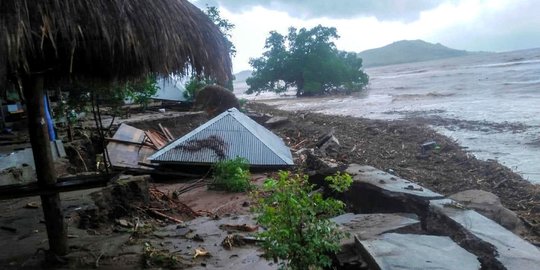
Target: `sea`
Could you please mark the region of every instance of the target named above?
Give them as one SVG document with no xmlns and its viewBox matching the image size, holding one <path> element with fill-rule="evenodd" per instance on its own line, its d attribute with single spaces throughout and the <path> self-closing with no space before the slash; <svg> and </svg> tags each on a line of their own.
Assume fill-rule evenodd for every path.
<svg viewBox="0 0 540 270">
<path fill-rule="evenodd" d="M 309 111 L 332 115 L 344 115 L 375 119 L 384 119 L 389 120 L 413 118 L 426 120 L 436 131 L 454 139 L 470 153 L 483 160 L 495 160 L 511 169 L 530 182 L 540 184 L 540 48 L 500 53 L 475 54 L 469 56 L 431 61 L 370 68 L 364 70 L 370 77 L 370 84 L 364 92 L 348 96 L 335 96 L 320 98 L 297 98 L 290 92 L 286 95 L 278 96 L 272 93 L 265 93 L 258 95 L 247 95 L 243 93 L 247 88 L 246 82 L 235 82 L 235 92 L 239 97 L 263 102 L 281 109 L 292 111 Z"/>
</svg>

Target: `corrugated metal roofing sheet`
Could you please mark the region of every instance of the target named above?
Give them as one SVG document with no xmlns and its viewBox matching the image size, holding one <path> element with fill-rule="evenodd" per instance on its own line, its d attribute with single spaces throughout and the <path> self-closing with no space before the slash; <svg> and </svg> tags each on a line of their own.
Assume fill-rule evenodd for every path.
<svg viewBox="0 0 540 270">
<path fill-rule="evenodd" d="M 294 165 L 290 150 L 279 137 L 236 109 L 232 108 L 207 122 L 191 132 L 166 146 L 157 152 L 149 158 L 152 162 L 159 163 L 187 163 L 191 164 L 196 163 L 206 164 L 213 163 L 222 159 L 222 158 L 229 159 L 239 156 L 247 159 L 250 165 L 255 166 L 287 166 Z"/>
</svg>

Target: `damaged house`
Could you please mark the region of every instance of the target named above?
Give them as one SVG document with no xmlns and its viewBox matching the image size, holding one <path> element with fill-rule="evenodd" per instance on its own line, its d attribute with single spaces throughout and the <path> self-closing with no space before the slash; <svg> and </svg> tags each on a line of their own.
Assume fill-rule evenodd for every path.
<svg viewBox="0 0 540 270">
<path fill-rule="evenodd" d="M 196 165 L 207 166 L 221 160 L 239 157 L 245 158 L 252 168 L 269 169 L 290 167 L 294 165 L 290 150 L 279 137 L 235 108 L 231 108 L 182 137 L 165 146 L 148 158 L 153 163 L 164 165 Z"/>
</svg>

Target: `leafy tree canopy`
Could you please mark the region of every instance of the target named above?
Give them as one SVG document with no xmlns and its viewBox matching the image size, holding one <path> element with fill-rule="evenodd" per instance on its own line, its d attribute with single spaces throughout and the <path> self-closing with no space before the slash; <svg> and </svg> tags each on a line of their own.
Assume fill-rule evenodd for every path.
<svg viewBox="0 0 540 270">
<path fill-rule="evenodd" d="M 230 40 L 231 36 L 230 32 L 234 29 L 235 25 L 231 23 L 226 19 L 222 18 L 218 8 L 213 6 L 208 6 L 207 4 L 206 8 L 205 13 L 220 30 L 224 37 L 226 41 L 230 56 L 233 57 L 236 55 L 236 48 Z M 198 91 L 204 87 L 204 86 L 218 83 L 214 78 L 204 77 L 198 74 L 192 74 L 188 82 L 185 83 L 186 92 L 184 92 L 184 97 L 189 101 L 193 101 Z M 233 80 L 231 79 L 222 86 L 232 91 L 233 89 Z"/>
<path fill-rule="evenodd" d="M 283 92 L 296 87 L 297 96 L 309 96 L 340 92 L 348 93 L 361 90 L 368 84 L 368 76 L 362 70 L 362 60 L 354 53 L 339 51 L 333 41 L 339 38 L 335 27 L 325 27 L 320 25 L 310 29 L 302 28 L 298 30 L 292 26 L 286 36 L 272 30 L 264 45 L 266 50 L 260 58 L 251 59 L 250 64 L 254 69 L 252 77 L 246 80 L 249 87 L 246 93 L 259 93 L 264 91 Z"/>
</svg>

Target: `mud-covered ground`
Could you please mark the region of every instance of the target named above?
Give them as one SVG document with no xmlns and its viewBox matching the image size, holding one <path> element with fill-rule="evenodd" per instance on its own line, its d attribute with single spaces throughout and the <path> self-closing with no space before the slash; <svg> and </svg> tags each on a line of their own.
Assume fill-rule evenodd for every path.
<svg viewBox="0 0 540 270">
<path fill-rule="evenodd" d="M 480 189 L 489 191 L 499 196 L 504 206 L 516 212 L 530 230 L 523 237 L 534 243 L 539 242 L 540 210 L 540 188 L 530 183 L 506 167 L 495 161 L 483 161 L 475 158 L 453 140 L 437 133 L 427 126 L 427 122 L 412 119 L 391 121 L 326 115 L 305 112 L 297 113 L 278 110 L 260 103 L 249 103 L 248 109 L 256 112 L 288 117 L 290 121 L 273 129 L 285 139 L 293 151 L 301 149 L 314 147 L 320 137 L 333 129 L 340 145 L 337 151 L 329 152 L 329 156 L 339 162 L 364 164 L 372 166 L 418 183 L 437 192 L 447 195 L 470 189 Z M 435 141 L 437 147 L 422 151 L 422 144 Z"/>
</svg>

